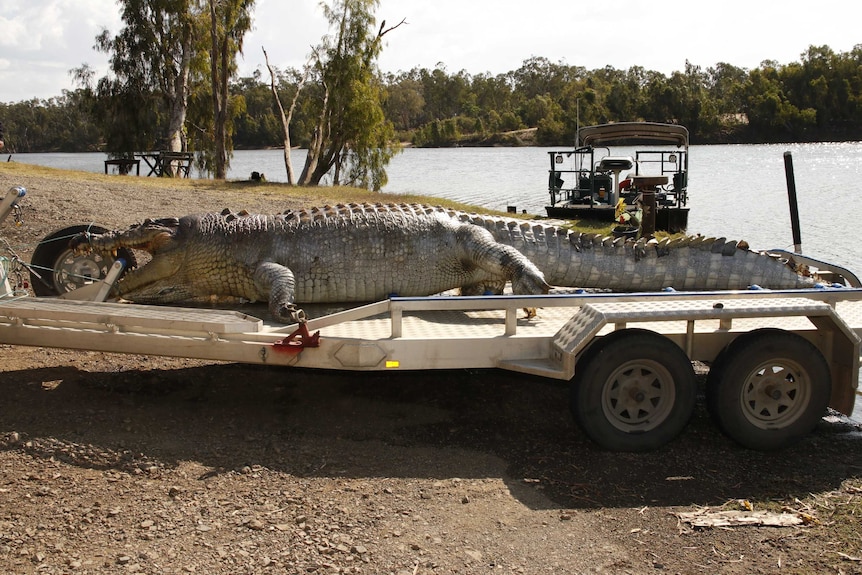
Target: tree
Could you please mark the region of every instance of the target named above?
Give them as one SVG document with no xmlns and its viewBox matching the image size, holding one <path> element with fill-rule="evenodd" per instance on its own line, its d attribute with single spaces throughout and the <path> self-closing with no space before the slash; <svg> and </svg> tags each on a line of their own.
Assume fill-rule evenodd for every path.
<svg viewBox="0 0 862 575">
<path fill-rule="evenodd" d="M 291 158 L 291 148 L 290 125 L 302 87 L 307 79 L 308 75 L 309 67 L 306 67 L 306 71 L 297 87 L 288 112 L 285 111 L 278 92 L 276 78 L 276 73 L 271 65 L 265 49 L 263 49 L 266 63 L 271 78 L 270 89 L 278 107 L 283 133 L 283 152 L 288 184 L 294 185 L 295 179 Z"/>
<path fill-rule="evenodd" d="M 332 171 L 333 183 L 347 183 L 379 190 L 386 182 L 385 166 L 397 151 L 392 123 L 385 118 L 382 105 L 384 90 L 374 63 L 380 52 L 383 36 L 403 23 L 387 29 L 384 20 L 375 34 L 373 28 L 376 24 L 373 10 L 379 4 L 379 0 L 335 0 L 332 7 L 322 4 L 325 16 L 334 32 L 334 36 L 327 36 L 314 52 L 313 70 L 316 74 L 316 79 L 323 87 L 323 96 L 318 102 L 318 119 L 299 181 L 299 185 L 318 185 L 324 176 Z"/>
<path fill-rule="evenodd" d="M 641 116 L 643 94 L 642 90 L 645 83 L 646 73 L 642 67 L 634 66 L 622 74 L 611 84 L 610 89 L 606 97 L 606 105 L 612 118 L 617 121 L 637 121 Z"/>
<path fill-rule="evenodd" d="M 234 119 L 234 127 L 232 138 L 234 148 L 267 148 L 280 145 L 283 141 L 281 124 L 277 117 L 278 111 L 273 104 L 270 88 L 261 81 L 262 75 L 259 70 L 255 70 L 252 77 L 241 78 L 237 81 L 231 83 L 230 90 L 232 97 L 242 96 L 245 103 L 245 113 Z"/>
<path fill-rule="evenodd" d="M 459 115 L 463 111 L 461 105 L 470 89 L 470 77 L 464 70 L 450 76 L 442 64 L 438 63 L 434 71 L 421 70 L 420 76 L 426 104 L 424 109 L 432 117 L 424 119 L 427 121 L 448 118 Z"/>
<path fill-rule="evenodd" d="M 741 111 L 740 92 L 748 77 L 748 72 L 744 69 L 720 61 L 713 67 L 707 69 L 706 87 L 720 114 L 736 114 Z"/>
<path fill-rule="evenodd" d="M 745 88 L 743 104 L 751 128 L 758 136 L 759 140 L 772 142 L 801 140 L 807 128 L 816 125 L 816 110 L 809 108 L 801 109 L 793 104 L 786 95 L 780 76 L 780 69 L 774 61 L 764 61 L 759 69 L 752 70 Z"/>
<path fill-rule="evenodd" d="M 384 104 L 387 118 L 393 121 L 397 130 L 409 130 L 417 127 L 425 106 L 425 101 L 421 83 L 413 77 L 402 74 L 399 78 L 389 78 L 387 90 L 388 96 Z"/>
<path fill-rule="evenodd" d="M 124 27 L 114 38 L 105 29 L 96 39 L 96 49 L 110 55 L 110 67 L 113 74 L 99 80 L 96 92 L 96 116 L 102 120 L 109 152 L 118 155 L 159 147 L 179 151 L 184 148 L 183 131 L 186 115 L 189 76 L 197 33 L 196 20 L 197 14 L 193 0 L 119 0 Z"/>
<path fill-rule="evenodd" d="M 569 67 L 562 63 L 553 63 L 546 58 L 533 56 L 523 62 L 519 69 L 511 73 L 511 78 L 516 90 L 522 93 L 526 99 L 547 94 L 559 94 L 566 84 L 580 74 L 581 69 Z"/>
<path fill-rule="evenodd" d="M 236 73 L 236 54 L 241 53 L 244 35 L 252 27 L 251 11 L 255 0 L 208 0 L 210 16 L 210 71 L 213 111 L 214 174 L 216 179 L 225 179 L 228 163 L 227 153 L 229 146 L 228 136 L 229 126 L 229 110 L 230 106 L 228 88 L 230 78 Z"/>
</svg>

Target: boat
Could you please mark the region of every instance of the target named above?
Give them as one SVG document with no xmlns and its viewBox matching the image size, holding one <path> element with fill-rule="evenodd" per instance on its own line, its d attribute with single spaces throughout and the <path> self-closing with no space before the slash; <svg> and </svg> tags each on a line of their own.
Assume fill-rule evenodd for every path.
<svg viewBox="0 0 862 575">
<path fill-rule="evenodd" d="M 687 195 L 689 132 L 682 125 L 647 122 L 620 122 L 579 128 L 575 148 L 562 151 L 549 151 L 550 165 L 548 187 L 551 202 L 546 207 L 547 217 L 559 219 L 580 219 L 624 223 L 636 217 L 637 210 L 641 210 L 644 227 L 653 222 L 655 230 L 673 233 L 686 231 L 688 218 Z M 625 147 L 629 150 L 636 144 L 644 149 L 635 149 L 634 156 L 619 153 L 619 147 Z M 617 154 L 611 148 L 612 144 L 617 147 Z"/>
</svg>

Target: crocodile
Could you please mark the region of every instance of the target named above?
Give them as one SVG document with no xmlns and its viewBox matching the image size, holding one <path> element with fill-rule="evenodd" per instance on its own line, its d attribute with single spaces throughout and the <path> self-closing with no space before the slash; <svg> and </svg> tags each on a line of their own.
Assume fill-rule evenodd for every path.
<svg viewBox="0 0 862 575">
<path fill-rule="evenodd" d="M 302 316 L 295 303 L 365 302 L 384 299 L 392 295 L 425 296 L 459 288 L 471 293 L 510 282 L 514 294 L 542 294 L 551 289 L 536 266 L 514 248 L 495 241 L 488 230 L 439 210 L 422 206 L 344 205 L 265 215 L 226 211 L 174 218 L 149 219 L 124 231 L 111 231 L 100 234 L 82 234 L 71 240 L 74 251 L 116 252 L 120 248 L 144 250 L 152 255 L 151 261 L 125 274 L 112 288 L 111 296 L 138 303 L 172 303 L 214 296 L 230 296 L 253 301 L 267 301 L 273 318 L 289 323 Z"/>
<path fill-rule="evenodd" d="M 507 281 L 518 294 L 547 293 L 551 286 L 619 291 L 698 290 L 743 290 L 755 284 L 768 289 L 793 289 L 813 286 L 815 282 L 774 257 L 748 249 L 747 244 L 720 238 L 687 237 L 664 241 L 624 240 L 577 232 L 552 224 L 462 212 L 418 204 L 350 204 L 288 211 L 273 215 L 224 212 L 146 221 L 127 230 L 79 237 L 72 241 L 77 250 L 114 251 L 122 247 L 150 251 L 153 260 L 127 274 L 114 286 L 112 296 L 140 303 L 170 303 L 214 295 L 239 297 L 254 301 L 268 301 L 273 316 L 284 321 L 295 317 L 297 303 L 374 301 L 396 294 L 404 296 L 431 295 L 459 287 L 464 294 L 500 293 Z"/>
</svg>

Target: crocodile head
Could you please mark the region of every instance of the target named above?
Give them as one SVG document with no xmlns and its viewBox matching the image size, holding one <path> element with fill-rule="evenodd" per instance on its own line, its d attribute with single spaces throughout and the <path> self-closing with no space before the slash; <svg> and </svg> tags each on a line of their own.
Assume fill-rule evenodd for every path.
<svg viewBox="0 0 862 575">
<path fill-rule="evenodd" d="M 113 295 L 136 302 L 145 303 L 170 303 L 189 299 L 194 297 L 184 264 L 190 248 L 184 238 L 188 236 L 188 230 L 195 225 L 195 218 L 180 218 L 149 219 L 122 232 L 110 232 L 76 238 L 72 243 L 73 249 L 113 252 L 121 248 L 141 250 L 151 254 L 151 260 L 138 268 L 127 272 L 114 288 Z"/>
</svg>

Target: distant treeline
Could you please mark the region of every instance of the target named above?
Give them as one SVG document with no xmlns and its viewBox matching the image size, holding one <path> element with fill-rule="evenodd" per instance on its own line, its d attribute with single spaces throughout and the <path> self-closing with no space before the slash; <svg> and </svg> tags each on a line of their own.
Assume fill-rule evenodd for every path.
<svg viewBox="0 0 862 575">
<path fill-rule="evenodd" d="M 573 145 L 577 125 L 636 120 L 679 123 L 689 128 L 693 143 L 754 143 L 862 140 L 862 43 L 846 53 L 836 53 L 827 46 L 810 46 L 797 63 L 784 64 L 766 60 L 753 71 L 724 63 L 705 69 L 687 62 L 684 70 L 667 75 L 635 66 L 624 71 L 609 67 L 592 70 L 535 57 L 525 61 L 519 69 L 501 75 L 450 73 L 443 67 L 381 75 L 378 80 L 385 88 L 385 115 L 394 125 L 399 140 L 420 147 L 514 145 Z M 104 138 L 87 112 L 93 108 L 82 88 L 55 98 L 0 104 L 0 116 L 6 128 L 7 152 L 76 152 L 101 150 Z M 230 89 L 244 107 L 234 121 L 233 148 L 258 149 L 283 145 L 281 118 L 270 88 L 270 78 L 259 74 L 234 81 Z M 316 122 L 310 101 L 323 95 L 306 87 L 298 98 L 291 125 L 291 143 L 305 148 L 311 140 Z M 276 72 L 281 102 L 291 102 L 303 75 L 295 69 Z"/>
</svg>

